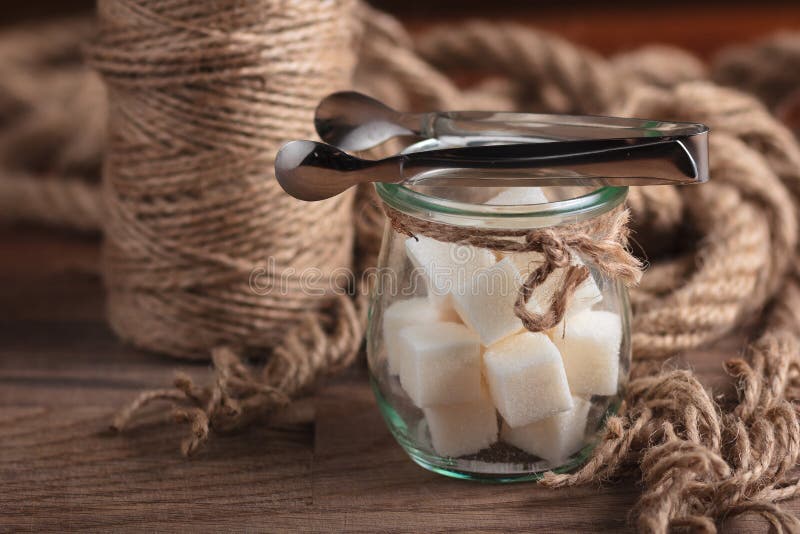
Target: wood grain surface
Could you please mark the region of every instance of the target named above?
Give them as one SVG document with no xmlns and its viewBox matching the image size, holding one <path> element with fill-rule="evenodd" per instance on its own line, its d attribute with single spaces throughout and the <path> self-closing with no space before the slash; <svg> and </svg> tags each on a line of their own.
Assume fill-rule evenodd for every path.
<svg viewBox="0 0 800 534">
<path fill-rule="evenodd" d="M 330 381 L 271 424 L 215 438 L 202 453 L 188 460 L 180 455 L 177 446 L 187 427 L 161 423 L 158 418 L 120 437 L 107 430 L 113 412 L 142 389 L 168 386 L 174 369 L 182 369 L 201 381 L 210 374 L 207 365 L 184 363 L 133 349 L 119 341 L 103 322 L 102 284 L 96 275 L 98 252 L 96 239 L 19 229 L 0 231 L 0 522 L 0 531 L 101 531 L 436 532 L 630 532 L 628 514 L 638 494 L 636 479 L 622 480 L 604 485 L 553 491 L 532 484 L 498 485 L 452 480 L 422 470 L 406 457 L 381 421 L 361 365 Z M 743 339 L 735 338 L 674 364 L 692 366 L 717 394 L 730 393 L 730 384 L 721 367 L 723 359 L 738 352 Z M 726 522 L 726 532 L 766 531 L 766 523 L 755 516 Z M 786 506 L 800 512 L 800 501 Z"/>
</svg>

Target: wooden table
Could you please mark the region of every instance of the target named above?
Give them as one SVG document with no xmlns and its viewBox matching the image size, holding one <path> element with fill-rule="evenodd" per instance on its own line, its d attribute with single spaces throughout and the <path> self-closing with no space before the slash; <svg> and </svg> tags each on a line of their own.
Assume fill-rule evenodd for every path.
<svg viewBox="0 0 800 534">
<path fill-rule="evenodd" d="M 469 531 L 623 532 L 631 529 L 626 517 L 637 496 L 636 481 L 555 491 L 529 484 L 495 485 L 453 480 L 429 473 L 413 464 L 396 445 L 381 419 L 360 367 L 330 381 L 270 429 L 262 425 L 234 435 L 215 437 L 204 451 L 190 460 L 181 456 L 177 445 L 187 430 L 185 426 L 152 424 L 119 437 L 107 430 L 113 412 L 142 389 L 168 386 L 174 369 L 180 369 L 201 380 L 210 375 L 206 365 L 184 363 L 134 349 L 121 343 L 104 323 L 101 282 L 96 275 L 98 251 L 96 239 L 30 230 L 0 231 L 0 518 L 0 530 L 62 531 L 123 529 L 156 531 L 363 531 L 367 532 L 434 531 Z M 689 355 L 687 359 L 717 392 L 729 386 L 720 361 L 737 350 L 742 340 L 730 340 L 707 352 Z M 731 531 L 765 531 L 765 522 L 753 517 L 728 522 Z M 786 505 L 800 512 L 800 501 Z"/>
</svg>

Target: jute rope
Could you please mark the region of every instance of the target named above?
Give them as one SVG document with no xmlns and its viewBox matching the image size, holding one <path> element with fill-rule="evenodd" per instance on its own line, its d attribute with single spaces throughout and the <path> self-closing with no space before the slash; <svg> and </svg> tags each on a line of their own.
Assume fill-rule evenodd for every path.
<svg viewBox="0 0 800 534">
<path fill-rule="evenodd" d="M 610 419 L 606 435 L 585 467 L 572 475 L 549 475 L 543 483 L 557 488 L 640 472 L 644 492 L 632 516 L 642 531 L 663 532 L 678 526 L 711 532 L 727 517 L 744 513 L 761 513 L 779 530 L 797 531 L 799 522 L 774 504 L 798 493 L 798 481 L 791 471 L 798 461 L 800 429 L 792 403 L 800 395 L 798 348 L 800 293 L 796 268 L 800 151 L 790 133 L 754 98 L 704 82 L 709 74 L 695 58 L 675 49 L 651 48 L 607 59 L 558 38 L 518 26 L 475 22 L 436 30 L 412 40 L 392 18 L 359 5 L 355 85 L 403 109 L 474 108 L 612 113 L 708 122 L 713 128 L 711 155 L 713 182 L 688 192 L 672 188 L 635 189 L 629 199 L 635 236 L 651 265 L 634 293 L 634 367 L 623 415 Z M 118 417 L 120 428 L 146 403 L 162 398 L 176 403 L 175 417 L 192 425 L 184 452 L 195 452 L 212 431 L 240 427 L 307 389 L 320 374 L 348 364 L 359 346 L 364 324 L 363 300 L 344 297 L 272 300 L 249 291 L 240 279 L 273 253 L 283 265 L 346 266 L 354 244 L 359 265 L 369 264 L 377 248 L 382 214 L 371 190 L 361 190 L 351 219 L 349 198 L 301 210 L 266 178 L 274 149 L 282 139 L 310 136 L 310 114 L 317 97 L 346 80 L 341 51 L 349 49 L 349 28 L 334 28 L 333 19 L 357 26 L 345 13 L 350 3 L 310 3 L 290 12 L 285 27 L 269 10 L 228 12 L 224 1 L 208 7 L 180 2 L 115 1 L 100 2 L 103 33 L 88 53 L 110 86 L 112 129 L 105 194 L 108 248 L 106 267 L 115 328 L 140 345 L 182 356 L 210 353 L 216 369 L 213 384 L 201 388 L 178 376 L 175 389 L 146 393 Z M 712 342 L 752 321 L 759 324 L 761 333 L 743 355 L 734 354 L 725 367 L 740 385 L 738 399 L 715 399 L 690 370 L 674 369 L 667 357 Z M 74 114 L 49 115 L 27 110 L 15 119 L 46 118 L 33 130 L 49 141 L 42 161 L 59 161 L 64 139 L 73 141 Z M 733 60 L 721 59 L 709 69 L 714 79 L 740 85 L 757 78 L 762 88 L 779 79 L 762 56 L 744 66 L 726 67 Z M 31 57 L 27 47 L 0 47 L 14 62 L 0 62 L 18 71 L 51 53 L 45 44 Z M 10 114 L 28 91 L 13 89 L 10 75 L 0 77 L 0 113 Z M 10 167 L 33 176 L 1 176 L 8 193 L 47 174 L 27 161 Z M 492 76 L 469 88 L 455 86 L 449 74 L 472 69 Z M 96 206 L 80 226 L 95 225 L 100 213 L 98 191 L 86 185 L 88 204 L 51 197 L 73 205 Z M 85 161 L 97 165 L 102 136 L 95 126 L 83 152 Z M 47 209 L 40 206 L 16 208 L 19 218 L 39 219 Z M 241 354 L 269 354 L 263 369 L 243 363 Z M 55 167 L 49 175 L 93 176 L 89 164 L 71 173 Z M 76 106 L 88 125 L 104 110 Z M 57 93 L 31 95 L 30 110 Z M 73 66 L 63 79 L 89 80 Z M 726 78 L 729 69 L 751 74 Z M 72 223 L 66 212 L 53 222 Z M 772 106 L 769 94 L 753 88 Z"/>
<path fill-rule="evenodd" d="M 34 222 L 86 231 L 99 230 L 101 222 L 101 206 L 98 182 L 106 134 L 106 120 L 105 91 L 97 75 L 81 62 L 81 44 L 90 35 L 91 21 L 79 18 L 8 30 L 0 35 L 0 216 L 5 220 Z"/>
<path fill-rule="evenodd" d="M 526 329 L 532 332 L 540 332 L 553 328 L 563 320 L 567 305 L 575 291 L 591 274 L 585 265 L 572 265 L 573 254 L 587 259 L 606 276 L 632 286 L 638 283 L 641 278 L 641 263 L 626 250 L 628 238 L 628 210 L 616 208 L 587 222 L 561 225 L 550 229 L 526 230 L 466 228 L 424 220 L 401 212 L 383 203 L 383 209 L 393 229 L 398 232 L 417 239 L 420 234 L 439 241 L 482 248 L 498 252 L 513 253 L 537 252 L 542 255 L 543 260 L 540 266 L 530 272 L 522 282 L 513 310 Z M 547 308 L 538 313 L 530 311 L 527 305 L 535 289 L 545 283 L 556 269 L 564 269 L 564 274 L 554 292 Z"/>
<path fill-rule="evenodd" d="M 763 39 L 754 45 L 732 47 L 721 52 L 715 59 L 712 74 L 714 80 L 719 83 L 737 87 L 755 95 L 765 102 L 767 106 L 779 113 L 790 101 L 800 95 L 800 73 L 797 68 L 800 57 L 800 36 L 796 33 L 781 33 Z"/>
</svg>

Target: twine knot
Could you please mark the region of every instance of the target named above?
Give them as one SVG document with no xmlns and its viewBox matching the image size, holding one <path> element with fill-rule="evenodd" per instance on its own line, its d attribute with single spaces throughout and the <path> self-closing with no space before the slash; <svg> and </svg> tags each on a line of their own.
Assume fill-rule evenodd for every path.
<svg viewBox="0 0 800 534">
<path fill-rule="evenodd" d="M 420 219 L 383 204 L 383 209 L 392 228 L 404 235 L 415 237 L 419 234 L 439 241 L 473 246 L 508 253 L 522 253 L 537 252 L 543 255 L 542 264 L 528 274 L 520 285 L 514 307 L 514 312 L 526 329 L 532 332 L 541 332 L 553 328 L 563 320 L 569 302 L 575 291 L 591 274 L 585 265 L 572 265 L 575 256 L 582 256 L 592 262 L 599 271 L 628 285 L 637 284 L 641 276 L 641 262 L 626 249 L 628 232 L 626 224 L 630 215 L 626 209 L 618 207 L 587 222 L 559 226 L 552 229 L 516 230 L 510 229 L 490 229 L 475 227 L 466 228 Z M 528 303 L 536 288 L 541 287 L 557 270 L 565 270 L 546 309 L 539 312 L 530 309 Z"/>
<path fill-rule="evenodd" d="M 553 264 L 556 268 L 568 265 L 571 260 L 571 254 L 564 240 L 558 238 L 554 232 L 547 230 L 541 230 L 528 232 L 524 238 L 525 246 L 525 250 L 541 252 L 545 255 L 546 261 Z"/>
</svg>

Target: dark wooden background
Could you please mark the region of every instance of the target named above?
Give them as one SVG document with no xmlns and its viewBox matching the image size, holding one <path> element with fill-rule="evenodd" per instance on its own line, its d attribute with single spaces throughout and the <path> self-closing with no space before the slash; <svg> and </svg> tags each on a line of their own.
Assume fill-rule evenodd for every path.
<svg viewBox="0 0 800 534">
<path fill-rule="evenodd" d="M 632 529 L 626 519 L 638 492 L 636 480 L 558 491 L 545 490 L 531 484 L 496 486 L 451 480 L 423 471 L 408 460 L 383 426 L 360 367 L 332 380 L 273 423 L 216 439 L 196 458 L 184 459 L 177 445 L 187 428 L 150 424 L 121 437 L 107 431 L 112 413 L 141 389 L 168 386 L 173 369 L 180 369 L 201 380 L 209 376 L 207 365 L 182 363 L 127 347 L 112 334 L 104 322 L 102 286 L 98 276 L 98 238 L 28 227 L 0 228 L 0 531 L 146 530 L 169 531 L 479 531 L 618 532 Z M 672 42 L 707 56 L 728 43 L 752 39 L 783 28 L 800 29 L 800 2 L 686 2 L 426 1 L 375 0 L 402 17 L 415 31 L 434 23 L 483 16 L 542 27 L 607 53 L 654 42 Z M 744 339 L 735 337 L 702 351 L 686 355 L 679 363 L 693 366 L 715 392 L 730 391 L 731 384 L 722 370 L 721 361 L 738 353 Z M 91 9 L 92 3 L 84 0 L 7 2 L 0 6 L 0 25 Z M 744 532 L 767 528 L 761 519 L 749 517 L 725 523 L 726 530 Z M 786 504 L 800 513 L 800 501 Z"/>
<path fill-rule="evenodd" d="M 729 43 L 751 40 L 781 29 L 800 29 L 800 2 L 793 0 L 673 0 L 666 2 L 631 0 L 603 1 L 585 0 L 368 0 L 372 4 L 397 15 L 413 29 L 423 29 L 433 23 L 444 23 L 472 18 L 489 18 L 495 20 L 510 20 L 556 32 L 570 39 L 603 52 L 614 52 L 654 42 L 673 43 L 707 57 Z M 0 7 L 0 24 L 11 24 L 72 13 L 90 11 L 95 3 L 91 0 L 33 0 L 28 2 L 4 2 Z"/>
</svg>

